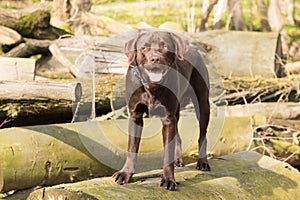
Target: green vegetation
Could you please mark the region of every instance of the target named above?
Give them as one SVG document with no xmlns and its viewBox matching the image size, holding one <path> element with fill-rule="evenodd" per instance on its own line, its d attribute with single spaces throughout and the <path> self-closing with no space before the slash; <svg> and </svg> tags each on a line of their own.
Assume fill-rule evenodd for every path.
<svg viewBox="0 0 300 200">
<path fill-rule="evenodd" d="M 287 25 L 285 26 L 285 30 L 286 30 L 288 35 L 290 38 L 289 44 L 292 44 L 294 42 L 300 42 L 300 30 L 297 26 Z"/>
<path fill-rule="evenodd" d="M 187 15 L 191 12 L 192 8 L 192 0 L 183 0 L 175 2 L 170 0 L 162 1 L 155 0 L 153 1 L 144 1 L 144 5 L 138 4 L 142 1 L 126 0 L 96 0 L 95 5 L 97 5 L 96 14 L 103 15 L 115 19 L 115 20 L 134 25 L 142 21 L 147 23 L 152 26 L 157 27 L 163 23 L 167 21 L 179 23 L 187 30 Z M 251 31 L 260 31 L 260 17 L 258 13 L 258 9 L 254 1 L 248 0 L 241 1 L 243 9 L 244 17 L 247 25 L 247 29 Z M 194 10 L 195 15 L 194 18 L 194 22 L 197 29 L 199 26 L 202 15 L 202 0 L 196 0 Z M 228 12 L 225 12 L 222 21 L 222 27 L 226 27 L 225 26 L 228 20 Z M 300 10 L 295 8 L 296 19 L 300 20 Z M 208 29 L 212 29 L 212 17 L 210 17 L 208 21 Z M 295 30 L 298 27 L 293 26 Z"/>
</svg>

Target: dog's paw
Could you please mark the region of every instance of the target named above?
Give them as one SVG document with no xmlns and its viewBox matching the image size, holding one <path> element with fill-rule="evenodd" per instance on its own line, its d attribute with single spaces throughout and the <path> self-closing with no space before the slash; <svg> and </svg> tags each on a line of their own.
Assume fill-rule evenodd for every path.
<svg viewBox="0 0 300 200">
<path fill-rule="evenodd" d="M 128 172 L 119 171 L 119 172 L 114 173 L 112 177 L 113 179 L 114 177 L 115 182 L 121 185 L 125 184 L 129 182 L 133 174 Z"/>
<path fill-rule="evenodd" d="M 168 190 L 169 190 L 173 191 L 177 189 L 177 184 L 175 180 L 170 178 L 164 178 L 162 177 L 160 185 L 160 187 L 164 187 Z"/>
<path fill-rule="evenodd" d="M 197 170 L 206 171 L 211 171 L 211 168 L 209 164 L 208 163 L 207 159 L 205 158 L 199 158 L 197 164 L 196 168 Z"/>
</svg>

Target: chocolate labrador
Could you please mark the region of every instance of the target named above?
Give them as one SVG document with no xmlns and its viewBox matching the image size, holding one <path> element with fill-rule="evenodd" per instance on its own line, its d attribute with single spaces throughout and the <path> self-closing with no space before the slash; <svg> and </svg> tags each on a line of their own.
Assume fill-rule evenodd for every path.
<svg viewBox="0 0 300 200">
<path fill-rule="evenodd" d="M 210 112 L 209 97 L 209 83 L 207 70 L 201 56 L 196 48 L 191 46 L 187 40 L 175 33 L 157 30 L 140 30 L 137 36 L 130 40 L 125 45 L 125 53 L 128 58 L 129 66 L 126 77 L 126 97 L 130 114 L 129 123 L 129 130 L 128 153 L 126 161 L 122 169 L 114 174 L 113 177 L 117 183 L 121 184 L 128 183 L 134 172 L 139 147 L 143 124 L 143 117 L 145 113 L 151 116 L 160 116 L 163 126 L 162 130 L 164 150 L 164 164 L 161 185 L 170 190 L 176 190 L 176 183 L 174 175 L 174 165 L 182 166 L 181 149 L 181 140 L 179 136 L 177 124 L 179 119 L 180 105 L 185 98 L 191 98 L 195 107 L 196 113 L 200 128 L 200 136 L 198 142 L 199 154 L 198 156 L 197 169 L 205 171 L 210 171 L 210 167 L 207 160 L 206 151 L 206 135 Z"/>
</svg>

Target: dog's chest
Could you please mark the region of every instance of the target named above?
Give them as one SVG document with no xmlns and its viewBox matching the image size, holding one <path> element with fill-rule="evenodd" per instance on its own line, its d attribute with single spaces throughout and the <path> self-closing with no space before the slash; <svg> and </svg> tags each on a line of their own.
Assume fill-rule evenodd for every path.
<svg viewBox="0 0 300 200">
<path fill-rule="evenodd" d="M 144 104 L 146 105 L 148 109 L 148 113 L 150 117 L 154 116 L 165 117 L 166 115 L 166 108 L 163 104 L 162 100 L 154 95 L 150 94 L 146 92 L 143 95 Z"/>
</svg>

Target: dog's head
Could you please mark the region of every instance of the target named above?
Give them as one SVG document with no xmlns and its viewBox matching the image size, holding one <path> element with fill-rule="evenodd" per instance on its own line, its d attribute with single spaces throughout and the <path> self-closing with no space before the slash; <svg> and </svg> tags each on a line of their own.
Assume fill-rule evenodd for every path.
<svg viewBox="0 0 300 200">
<path fill-rule="evenodd" d="M 184 53 L 188 51 L 189 45 L 188 40 L 184 39 L 176 34 L 169 32 L 157 30 L 143 30 L 138 32 L 137 36 L 130 40 L 125 44 L 125 53 L 128 58 L 129 64 L 133 66 L 138 67 L 141 72 L 141 78 L 147 82 L 154 83 L 159 83 L 163 80 L 165 76 L 176 60 L 184 60 Z"/>
</svg>

